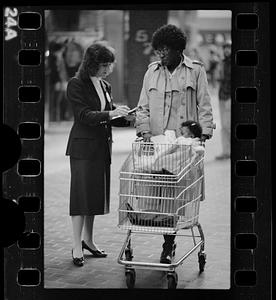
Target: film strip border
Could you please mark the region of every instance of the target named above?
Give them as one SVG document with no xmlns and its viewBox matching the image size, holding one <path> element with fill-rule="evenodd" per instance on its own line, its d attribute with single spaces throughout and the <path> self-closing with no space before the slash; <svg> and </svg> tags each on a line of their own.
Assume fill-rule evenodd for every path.
<svg viewBox="0 0 276 300">
<path fill-rule="evenodd" d="M 271 223 L 269 190 L 262 187 L 269 185 L 271 178 L 270 167 L 267 163 L 270 157 L 270 135 L 269 112 L 270 108 L 269 93 L 269 74 L 263 71 L 269 69 L 269 48 L 268 21 L 262 11 L 261 5 L 253 4 L 253 13 L 239 13 L 233 19 L 233 26 L 237 30 L 233 37 L 233 43 L 234 61 L 232 82 L 234 87 L 234 104 L 232 108 L 232 157 L 232 220 L 231 226 L 232 238 L 232 259 L 234 263 L 231 267 L 232 275 L 232 283 L 238 287 L 238 295 L 243 299 L 256 299 L 261 296 L 269 299 L 269 289 L 265 284 L 269 282 L 269 268 L 264 272 L 262 264 L 271 255 L 270 250 L 265 247 L 270 248 L 270 229 Z"/>
<path fill-rule="evenodd" d="M 3 174 L 3 199 L 1 199 L 1 211 L 7 217 L 1 227 L 5 232 L 2 244 L 6 247 L 4 251 L 4 278 L 5 298 L 10 299 L 30 299 L 35 287 L 42 288 L 43 276 L 43 188 L 44 106 L 44 23 L 43 10 L 38 7 L 34 9 L 30 7 L 4 7 L 3 11 L 4 37 L 4 59 L 3 63 L 4 69 L 4 117 L 2 130 L 5 142 L 5 154 L 2 166 Z"/>
<path fill-rule="evenodd" d="M 0 165 L 3 172 L 3 195 L 1 201 L 1 210 L 8 218 L 2 226 L 1 245 L 6 247 L 4 259 L 5 287 L 9 294 L 10 299 L 28 299 L 34 295 L 46 295 L 49 291 L 43 289 L 43 179 L 44 113 L 44 9 L 39 7 L 5 7 L 3 12 L 4 24 L 4 123 L 1 127 L 1 136 L 5 141 L 3 160 Z M 259 3 L 225 5 L 221 9 L 232 9 L 232 145 L 231 149 L 232 187 L 231 258 L 231 289 L 227 292 L 230 298 L 255 299 L 259 293 L 264 298 L 269 297 L 270 288 L 266 283 L 270 283 L 271 233 L 271 196 L 269 187 L 271 186 L 270 116 L 269 27 L 269 4 Z M 221 293 L 211 290 L 208 295 L 221 297 Z"/>
</svg>

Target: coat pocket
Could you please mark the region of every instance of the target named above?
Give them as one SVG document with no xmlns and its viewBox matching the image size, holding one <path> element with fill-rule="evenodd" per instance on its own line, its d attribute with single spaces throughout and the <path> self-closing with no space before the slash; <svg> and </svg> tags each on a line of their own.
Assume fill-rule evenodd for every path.
<svg viewBox="0 0 276 300">
<path fill-rule="evenodd" d="M 181 100 L 182 105 L 190 105 L 192 100 L 194 98 L 193 95 L 195 95 L 196 89 L 196 83 L 193 81 L 188 80 L 184 85 L 182 89 L 180 94 Z"/>
<path fill-rule="evenodd" d="M 187 81 L 185 85 L 184 86 L 184 90 L 190 90 L 188 89 L 196 90 L 196 83 L 193 81 Z"/>
<path fill-rule="evenodd" d="M 163 104 L 164 98 L 164 92 L 161 92 L 154 88 L 152 88 L 148 91 L 149 95 L 149 101 L 151 106 L 151 103 L 154 103 L 155 106 L 156 102 L 158 105 L 161 101 Z"/>
<path fill-rule="evenodd" d="M 73 139 L 69 148 L 69 155 L 74 158 L 88 160 L 96 160 L 97 158 L 97 154 L 101 151 L 100 147 L 100 143 L 96 139 L 82 138 L 73 138 Z"/>
</svg>

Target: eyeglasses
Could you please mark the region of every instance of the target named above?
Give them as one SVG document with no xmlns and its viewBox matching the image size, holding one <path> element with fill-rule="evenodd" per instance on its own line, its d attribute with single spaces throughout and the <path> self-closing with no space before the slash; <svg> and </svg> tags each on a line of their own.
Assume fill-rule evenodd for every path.
<svg viewBox="0 0 276 300">
<path fill-rule="evenodd" d="M 156 49 L 155 52 L 156 55 L 163 55 L 161 54 L 166 55 L 169 53 L 170 49 L 168 47 L 164 47 L 162 48 Z"/>
<path fill-rule="evenodd" d="M 112 63 L 100 63 L 99 66 L 102 67 L 106 68 L 110 68 L 114 66 L 114 62 Z"/>
</svg>

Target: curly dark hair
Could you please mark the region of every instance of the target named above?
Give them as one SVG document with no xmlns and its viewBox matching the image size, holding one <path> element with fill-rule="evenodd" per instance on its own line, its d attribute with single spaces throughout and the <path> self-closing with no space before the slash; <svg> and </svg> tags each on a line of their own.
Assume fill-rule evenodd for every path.
<svg viewBox="0 0 276 300">
<path fill-rule="evenodd" d="M 82 77 L 93 76 L 95 76 L 99 69 L 100 64 L 103 63 L 111 63 L 115 62 L 115 50 L 106 43 L 104 42 L 95 42 L 87 48 L 83 57 L 83 59 L 78 71 L 78 75 Z"/>
<path fill-rule="evenodd" d="M 197 122 L 189 120 L 187 121 L 182 123 L 181 126 L 184 127 L 188 127 L 191 132 L 194 136 L 195 138 L 198 137 L 196 138 L 201 138 L 202 134 L 202 129 L 201 125 Z"/>
<path fill-rule="evenodd" d="M 152 46 L 154 50 L 156 50 L 165 46 L 166 46 L 172 49 L 177 50 L 183 51 L 186 47 L 186 42 L 187 38 L 183 31 L 174 25 L 168 24 L 170 25 L 164 25 L 159 28 L 153 33 L 152 40 Z"/>
</svg>

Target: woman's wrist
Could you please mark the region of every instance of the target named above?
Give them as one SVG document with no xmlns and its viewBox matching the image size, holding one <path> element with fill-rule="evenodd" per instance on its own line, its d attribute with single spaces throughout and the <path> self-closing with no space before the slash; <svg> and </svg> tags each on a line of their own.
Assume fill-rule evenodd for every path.
<svg viewBox="0 0 276 300">
<path fill-rule="evenodd" d="M 114 116 L 113 111 L 111 109 L 109 112 L 108 110 L 109 116 L 109 117 L 111 120 Z"/>
</svg>

